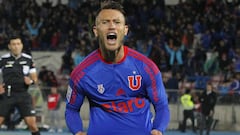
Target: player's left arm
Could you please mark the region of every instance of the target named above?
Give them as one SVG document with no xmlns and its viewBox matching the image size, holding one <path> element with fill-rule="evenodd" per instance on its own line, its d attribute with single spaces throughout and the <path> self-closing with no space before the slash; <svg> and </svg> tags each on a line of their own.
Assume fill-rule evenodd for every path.
<svg viewBox="0 0 240 135">
<path fill-rule="evenodd" d="M 36 72 L 30 73 L 30 77 L 25 76 L 25 78 L 28 78 L 26 79 L 25 79 L 25 83 L 29 85 L 33 84 L 37 84 L 38 80 L 37 73 Z"/>
<path fill-rule="evenodd" d="M 70 132 L 77 135 L 81 135 L 83 132 L 83 126 L 82 119 L 80 115 L 80 109 L 84 101 L 84 99 L 85 95 L 83 93 L 81 88 L 77 88 L 77 86 L 76 81 L 74 84 L 74 80 L 70 79 L 69 81 L 69 85 L 66 97 L 66 104 L 65 115 L 65 119 L 68 129 L 69 127 Z"/>
<path fill-rule="evenodd" d="M 31 61 L 30 66 L 29 72 L 29 76 L 25 76 L 24 78 L 25 84 L 29 85 L 33 84 L 37 84 L 38 80 L 37 72 L 36 69 L 35 65 L 33 61 Z"/>
<path fill-rule="evenodd" d="M 145 80 L 146 82 L 147 88 L 147 92 L 150 99 L 154 107 L 155 111 L 155 117 L 153 123 L 153 129 L 155 134 L 151 134 L 154 135 L 160 135 L 166 130 L 170 120 L 170 114 L 168 104 L 167 96 L 164 85 L 163 84 L 162 77 L 160 71 L 159 71 L 156 66 L 154 70 L 154 68 L 145 68 L 147 72 L 149 79 Z M 160 131 L 159 133 L 154 130 Z"/>
</svg>

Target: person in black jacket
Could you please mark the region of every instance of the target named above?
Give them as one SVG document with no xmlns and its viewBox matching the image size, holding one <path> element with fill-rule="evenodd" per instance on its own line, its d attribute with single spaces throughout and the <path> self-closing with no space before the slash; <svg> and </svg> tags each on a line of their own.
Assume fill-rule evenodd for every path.
<svg viewBox="0 0 240 135">
<path fill-rule="evenodd" d="M 0 94 L 0 125 L 4 123 L 5 119 L 13 108 L 16 107 L 23 118 L 29 129 L 33 135 L 40 135 L 40 132 L 36 122 L 36 118 L 35 116 L 36 112 L 32 105 L 32 98 L 28 91 L 28 87 L 33 84 L 37 84 L 37 73 L 35 65 L 31 56 L 27 54 L 22 52 L 23 46 L 22 40 L 19 36 L 15 36 L 10 37 L 8 47 L 10 52 L 0 57 Z"/>
<path fill-rule="evenodd" d="M 209 135 L 211 129 L 212 121 L 213 123 L 214 108 L 216 103 L 217 97 L 217 96 L 216 92 L 213 91 L 213 87 L 211 83 L 212 82 L 208 82 L 206 86 L 206 90 L 202 93 L 200 97 L 201 109 L 201 118 L 199 127 L 200 131 L 200 135 L 202 135 L 205 128 L 206 130 L 206 135 Z"/>
</svg>

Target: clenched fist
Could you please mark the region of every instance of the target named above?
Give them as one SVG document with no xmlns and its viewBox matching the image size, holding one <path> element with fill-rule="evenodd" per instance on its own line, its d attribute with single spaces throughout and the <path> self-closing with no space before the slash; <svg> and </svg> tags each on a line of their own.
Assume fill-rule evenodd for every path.
<svg viewBox="0 0 240 135">
<path fill-rule="evenodd" d="M 151 135 L 162 135 L 162 132 L 158 130 L 154 129 L 151 131 Z"/>
</svg>

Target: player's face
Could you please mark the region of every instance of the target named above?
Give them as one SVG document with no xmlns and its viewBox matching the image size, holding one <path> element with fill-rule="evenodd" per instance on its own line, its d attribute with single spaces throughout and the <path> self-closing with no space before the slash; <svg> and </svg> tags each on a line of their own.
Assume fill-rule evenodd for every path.
<svg viewBox="0 0 240 135">
<path fill-rule="evenodd" d="M 8 47 L 13 55 L 18 56 L 20 54 L 21 54 L 23 47 L 23 45 L 21 39 L 17 38 L 18 39 L 11 39 L 9 44 Z"/>
<path fill-rule="evenodd" d="M 213 88 L 211 84 L 207 84 L 207 91 L 212 91 Z"/>
<path fill-rule="evenodd" d="M 120 11 L 111 9 L 103 9 L 99 14 L 96 19 L 96 25 L 93 30 L 95 35 L 96 36 L 97 36 L 99 40 L 100 46 L 103 50 L 115 51 L 123 45 L 123 41 L 124 37 L 127 33 L 128 32 L 128 28 L 126 24 L 125 23 L 125 18 L 123 14 Z"/>
</svg>

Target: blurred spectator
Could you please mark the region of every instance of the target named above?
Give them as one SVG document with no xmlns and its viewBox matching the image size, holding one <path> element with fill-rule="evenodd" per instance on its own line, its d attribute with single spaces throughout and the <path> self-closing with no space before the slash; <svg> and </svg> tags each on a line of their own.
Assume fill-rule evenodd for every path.
<svg viewBox="0 0 240 135">
<path fill-rule="evenodd" d="M 81 49 L 76 49 L 75 52 L 74 59 L 73 57 L 74 61 L 74 67 L 75 67 L 85 58 L 85 54 L 83 50 Z"/>
<path fill-rule="evenodd" d="M 222 39 L 220 40 L 219 40 L 217 44 L 215 46 L 214 51 L 218 53 L 218 56 L 222 56 L 224 53 L 227 54 L 227 58 L 229 55 L 228 55 L 230 50 L 230 46 L 226 43 L 226 40 Z"/>
<path fill-rule="evenodd" d="M 194 100 L 190 92 L 192 91 L 190 89 L 186 89 L 185 93 L 180 97 L 181 104 L 183 107 L 183 118 L 182 127 L 181 131 L 184 132 L 186 131 L 187 118 L 188 120 L 190 117 L 191 121 L 192 127 L 193 132 L 196 132 L 195 128 L 194 115 Z"/>
<path fill-rule="evenodd" d="M 42 89 L 44 99 L 46 99 L 47 96 L 50 92 L 50 87 L 56 85 L 58 85 L 57 77 L 56 77 L 54 72 L 50 70 L 48 70 L 46 66 L 42 66 L 39 72 L 39 76 L 40 84 L 41 91 Z"/>
<path fill-rule="evenodd" d="M 62 63 L 60 68 L 60 72 L 61 74 L 70 75 L 70 74 L 74 67 L 74 62 L 72 56 L 72 51 L 71 49 L 67 49 L 62 57 Z"/>
<path fill-rule="evenodd" d="M 203 66 L 204 68 L 204 72 L 208 75 L 214 75 L 219 72 L 219 64 L 218 53 L 216 52 L 207 52 L 207 57 L 205 62 Z"/>
<path fill-rule="evenodd" d="M 52 33 L 51 27 L 49 28 L 42 28 L 38 37 L 39 38 L 39 42 L 40 46 L 39 49 L 42 50 L 47 50 L 50 45 L 51 35 L 51 31 Z"/>
<path fill-rule="evenodd" d="M 232 78 L 231 82 L 230 87 L 231 94 L 238 95 L 240 95 L 240 73 L 238 72 L 239 73 L 235 73 L 235 74 Z"/>
<path fill-rule="evenodd" d="M 233 69 L 235 73 L 236 72 L 240 72 L 240 49 L 237 49 L 236 52 L 235 58 L 232 60 L 234 60 L 233 64 L 233 68 L 235 69 Z"/>
<path fill-rule="evenodd" d="M 195 64 L 197 63 L 194 59 L 193 52 L 192 51 L 188 51 L 187 54 L 187 56 L 184 61 L 183 68 L 184 69 L 183 74 L 187 76 L 194 76 L 196 72 L 195 70 L 197 65 Z"/>
<path fill-rule="evenodd" d="M 235 47 L 236 49 L 240 49 L 240 45 L 239 47 L 240 43 L 240 29 L 238 29 L 236 33 L 235 40 Z"/>
<path fill-rule="evenodd" d="M 208 82 L 206 86 L 206 87 L 205 91 L 201 94 L 200 98 L 201 106 L 201 120 L 199 128 L 200 135 L 203 135 L 203 131 L 206 130 L 206 134 L 209 135 L 211 130 L 212 124 L 213 122 L 214 110 L 216 103 L 217 99 L 217 95 L 215 91 L 214 92 L 213 87 L 211 83 L 212 82 Z"/>
<path fill-rule="evenodd" d="M 223 81 L 225 82 L 221 82 L 217 87 L 218 92 L 220 93 L 219 96 L 219 102 L 222 103 L 231 103 L 232 101 L 232 95 L 230 95 L 231 90 L 230 92 L 230 86 L 231 82 L 229 81 L 230 82 L 226 81 Z"/>
<path fill-rule="evenodd" d="M 30 35 L 34 37 L 39 35 L 39 30 L 41 27 L 43 23 L 42 20 L 42 18 L 39 23 L 36 22 L 38 21 L 34 19 L 34 21 L 33 19 L 31 24 L 29 19 L 26 19 L 26 25 L 30 34 Z"/>
<path fill-rule="evenodd" d="M 161 71 L 161 72 L 165 72 L 169 71 L 169 62 L 168 58 L 169 58 L 165 51 L 156 45 L 153 45 L 153 48 L 151 53 L 150 58 L 154 61 Z"/>
<path fill-rule="evenodd" d="M 40 84 L 45 83 L 46 83 L 48 71 L 46 66 L 42 66 L 40 70 L 39 71 L 38 77 L 40 82 L 39 81 Z"/>
<path fill-rule="evenodd" d="M 195 75 L 197 76 L 193 76 L 193 78 L 192 78 L 194 82 L 194 88 L 200 90 L 204 90 L 206 87 L 207 83 L 211 78 L 212 77 L 201 75 Z"/>
<path fill-rule="evenodd" d="M 199 16 L 195 16 L 194 20 L 195 18 L 193 25 L 194 34 L 193 47 L 194 49 L 198 47 L 196 46 L 199 46 L 201 43 L 202 29 L 202 24 L 200 22 Z"/>
<path fill-rule="evenodd" d="M 188 23 L 186 27 L 186 31 L 185 29 L 184 32 L 182 39 L 182 43 L 186 46 L 186 48 L 190 50 L 194 50 L 193 47 L 193 42 L 194 38 L 193 27 L 191 23 Z"/>
<path fill-rule="evenodd" d="M 75 50 L 74 53 L 73 57 L 74 63 L 74 67 L 76 67 L 85 57 L 86 56 L 85 51 L 86 49 L 85 48 L 86 44 L 84 40 L 81 40 L 79 45 L 77 45 Z"/>
<path fill-rule="evenodd" d="M 50 122 L 50 127 L 49 132 L 63 132 L 62 129 L 60 122 L 60 121 L 62 118 L 60 116 L 60 110 L 61 100 L 61 96 L 58 92 L 57 87 L 56 85 L 52 85 L 51 88 L 51 92 L 48 96 L 47 103 L 48 103 L 48 107 Z"/>
<path fill-rule="evenodd" d="M 229 58 L 228 58 L 226 53 L 224 53 L 220 56 L 218 57 L 220 57 L 219 60 L 219 65 L 220 71 L 224 76 L 224 80 L 227 80 L 228 76 L 227 78 L 228 73 L 231 69 L 230 70 L 232 62 Z"/>
<path fill-rule="evenodd" d="M 202 74 L 204 72 L 203 68 L 204 70 L 203 66 L 206 60 L 206 53 L 203 49 L 202 47 L 197 47 L 195 51 L 194 59 L 196 63 L 194 64 L 196 64 L 195 68 L 196 74 Z"/>
<path fill-rule="evenodd" d="M 143 54 L 148 57 L 150 57 L 150 54 L 152 50 L 152 43 L 150 42 L 148 42 L 144 40 L 145 41 L 141 40 L 138 40 L 137 43 L 137 50 Z"/>
<path fill-rule="evenodd" d="M 200 45 L 202 45 L 202 46 L 206 52 L 207 51 L 211 48 L 212 39 L 211 35 L 210 30 L 207 29 L 203 34 L 201 37 L 200 41 Z"/>
<path fill-rule="evenodd" d="M 165 84 L 165 88 L 167 89 L 168 97 L 170 103 L 176 103 L 178 99 L 178 91 L 175 91 L 179 89 L 178 85 L 179 83 L 179 77 L 180 79 L 179 73 L 173 72 L 172 73 L 172 74 L 170 78 L 169 78 Z"/>
<path fill-rule="evenodd" d="M 57 32 L 54 32 L 51 38 L 51 45 L 50 49 L 53 50 L 57 50 L 60 40 L 60 35 L 61 37 L 60 33 L 61 34 L 59 31 L 55 31 Z"/>
<path fill-rule="evenodd" d="M 175 40 L 171 38 L 170 40 L 169 38 L 169 43 L 167 43 L 165 44 L 165 48 L 167 52 L 170 56 L 169 63 L 173 72 L 177 72 L 181 71 L 181 70 L 183 63 L 183 52 L 185 48 L 185 46 L 176 40 Z"/>
</svg>

